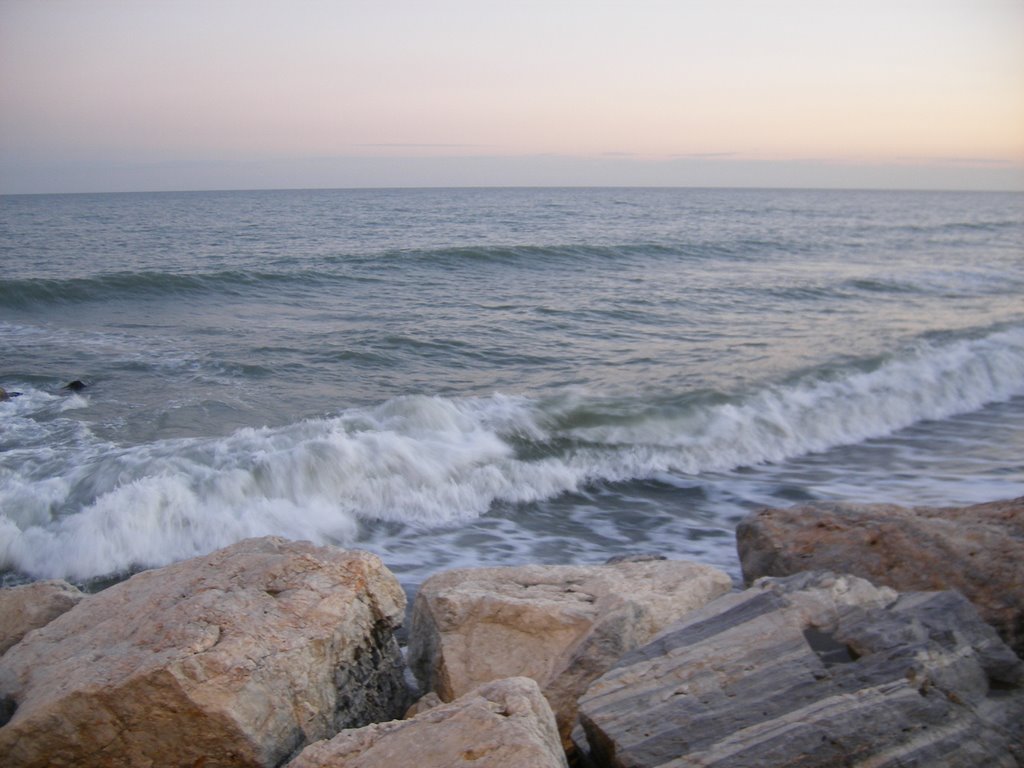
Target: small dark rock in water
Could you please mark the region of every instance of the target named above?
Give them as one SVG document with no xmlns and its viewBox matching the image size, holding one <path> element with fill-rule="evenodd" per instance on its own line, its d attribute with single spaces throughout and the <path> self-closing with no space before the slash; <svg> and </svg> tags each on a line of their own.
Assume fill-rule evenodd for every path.
<svg viewBox="0 0 1024 768">
<path fill-rule="evenodd" d="M 17 397 L 21 396 L 22 392 L 13 391 L 9 392 L 4 389 L 0 386 L 0 402 L 6 401 Z"/>
<path fill-rule="evenodd" d="M 80 380 L 77 379 L 70 382 L 62 388 L 62 389 L 74 392 L 78 392 L 85 389 L 87 385 Z"/>
</svg>

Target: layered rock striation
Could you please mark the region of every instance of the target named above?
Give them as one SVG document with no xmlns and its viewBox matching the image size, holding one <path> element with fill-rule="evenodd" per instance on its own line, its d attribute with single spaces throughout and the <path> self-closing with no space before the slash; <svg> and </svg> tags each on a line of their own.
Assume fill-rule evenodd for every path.
<svg viewBox="0 0 1024 768">
<path fill-rule="evenodd" d="M 912 507 L 876 504 L 819 503 L 783 509 L 764 509 L 745 518 L 737 527 L 737 546 L 746 583 L 763 576 L 783 576 L 807 570 L 823 569 L 852 574 L 902 591 L 955 589 L 965 595 L 1017 653 L 1024 658 L 1024 497 L 958 508 Z"/>
<path fill-rule="evenodd" d="M 581 745 L 601 767 L 691 766 L 733 768 L 865 766 L 1015 767 L 1024 763 L 1024 665 L 959 593 L 948 591 L 898 594 L 854 577 L 815 572 L 779 579 L 764 579 L 742 593 L 725 596 L 681 619 L 649 643 L 627 654 L 614 668 L 594 682 L 580 701 Z"/>
</svg>

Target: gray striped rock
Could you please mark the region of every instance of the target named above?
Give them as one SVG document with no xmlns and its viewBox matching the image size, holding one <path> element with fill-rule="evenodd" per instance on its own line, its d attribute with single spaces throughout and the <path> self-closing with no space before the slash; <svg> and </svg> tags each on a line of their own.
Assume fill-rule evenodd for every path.
<svg viewBox="0 0 1024 768">
<path fill-rule="evenodd" d="M 823 570 L 852 574 L 901 591 L 956 589 L 973 602 L 982 616 L 1020 656 L 1024 657 L 1024 497 L 963 507 L 903 507 L 882 504 L 816 503 L 784 509 L 764 509 L 745 518 L 737 527 L 737 545 L 746 583 L 764 576 L 786 576 L 800 571 Z"/>
<path fill-rule="evenodd" d="M 589 683 L 606 670 L 625 652 L 641 644 L 683 615 L 731 589 L 729 575 L 710 566 L 681 561 L 646 559 L 591 566 L 527 566 L 453 570 L 435 575 L 423 584 L 415 600 L 408 655 L 409 663 L 425 690 L 434 691 L 447 702 L 487 681 L 521 675 L 536 680 L 553 708 L 566 746 L 571 746 L 568 735 L 575 721 L 576 702 Z"/>
<path fill-rule="evenodd" d="M 1024 763 L 1024 666 L 968 601 L 954 591 L 898 594 L 854 577 L 812 572 L 781 579 L 761 579 L 750 589 L 723 597 L 682 619 L 646 645 L 626 655 L 617 666 L 594 682 L 579 702 L 582 728 L 594 765 L 637 768 L 649 766 L 744 768 L 862 766 L 893 768 L 900 766 L 1015 768 Z"/>
<path fill-rule="evenodd" d="M 317 742 L 305 748 L 287 768 L 400 768 L 408 765 L 417 768 L 512 768 L 568 768 L 551 709 L 533 679 L 518 677 L 487 683 L 449 703 L 428 708 L 411 719 L 391 721 L 343 731 L 332 739 Z"/>
<path fill-rule="evenodd" d="M 0 693 L 10 719 L 0 727 L 0 762 L 12 768 L 63 766 L 277 766 L 307 743 L 368 722 L 400 716 L 408 704 L 401 655 L 392 631 L 404 615 L 405 595 L 397 581 L 375 555 L 271 538 L 247 540 L 209 555 L 140 574 L 84 599 L 46 626 L 31 633 L 0 658 Z"/>
</svg>

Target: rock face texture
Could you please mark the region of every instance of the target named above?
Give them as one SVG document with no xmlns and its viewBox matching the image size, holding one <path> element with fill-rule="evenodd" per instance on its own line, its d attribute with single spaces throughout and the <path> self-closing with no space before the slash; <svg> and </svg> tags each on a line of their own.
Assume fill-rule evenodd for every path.
<svg viewBox="0 0 1024 768">
<path fill-rule="evenodd" d="M 0 590 L 0 655 L 18 642 L 30 631 L 46 625 L 58 616 L 75 606 L 85 595 L 75 587 L 62 580 L 48 580 Z"/>
<path fill-rule="evenodd" d="M 136 766 L 149 765 L 278 766 L 305 744 L 372 721 L 399 716 L 408 704 L 399 652 L 391 630 L 402 620 L 405 596 L 397 581 L 374 555 L 270 538 L 244 541 L 210 555 L 144 573 L 82 600 L 77 606 L 24 639 L 0 658 L 0 696 L 16 706 L 9 721 L 0 727 L 0 751 L 6 766 Z"/>
<path fill-rule="evenodd" d="M 593 683 L 579 703 L 582 728 L 596 765 L 637 768 L 662 765 L 742 768 L 862 766 L 1015 767 L 1024 764 L 1024 666 L 964 597 L 953 591 L 897 594 L 854 577 L 815 572 L 779 579 L 762 579 L 744 593 L 730 594 L 685 617 L 644 646 L 626 655 L 617 666 Z"/>
<path fill-rule="evenodd" d="M 763 576 L 783 576 L 802 571 L 821 569 L 853 574 L 902 591 L 956 589 L 974 603 L 982 616 L 1020 656 L 1024 657 L 1024 498 L 958 508 L 905 508 L 891 505 L 815 504 L 783 509 L 766 509 L 746 517 L 737 527 L 737 546 L 746 583 Z"/>
<path fill-rule="evenodd" d="M 434 691 L 447 702 L 490 680 L 522 675 L 537 681 L 553 709 L 566 745 L 576 715 L 576 700 L 590 682 L 611 666 L 623 653 L 643 643 L 674 620 L 731 589 L 731 581 L 725 573 L 709 566 L 679 561 L 653 560 L 590 566 L 529 566 L 454 570 L 434 575 L 423 584 L 415 600 L 408 654 L 409 663 L 424 689 Z"/>
<path fill-rule="evenodd" d="M 387 722 L 342 732 L 330 740 L 317 742 L 304 749 L 287 768 L 387 768 L 405 766 L 420 768 L 509 768 L 516 765 L 525 768 L 566 768 L 566 762 L 551 709 L 533 679 L 518 677 L 487 683 L 450 703 L 433 707 L 408 720 Z"/>
</svg>

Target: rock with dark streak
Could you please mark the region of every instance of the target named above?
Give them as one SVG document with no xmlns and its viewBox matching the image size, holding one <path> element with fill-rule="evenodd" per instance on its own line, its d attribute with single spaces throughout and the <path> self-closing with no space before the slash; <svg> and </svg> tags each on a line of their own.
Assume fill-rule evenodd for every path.
<svg viewBox="0 0 1024 768">
<path fill-rule="evenodd" d="M 813 571 L 782 579 L 762 579 L 745 592 L 729 594 L 686 616 L 645 645 L 626 655 L 614 668 L 593 683 L 580 701 L 581 731 L 594 765 L 616 768 L 658 766 L 716 768 L 830 768 L 841 765 L 886 768 L 915 765 L 939 768 L 1017 768 L 1024 763 L 1024 666 L 964 597 L 953 591 L 898 594 L 853 577 Z"/>
<path fill-rule="evenodd" d="M 828 570 L 852 574 L 902 591 L 955 589 L 965 595 L 1017 653 L 1024 658 L 1024 497 L 958 508 L 904 507 L 877 504 L 819 503 L 783 509 L 764 509 L 745 518 L 737 527 L 737 546 L 746 583 L 763 576 L 783 576 L 805 570 Z"/>
<path fill-rule="evenodd" d="M 342 729 L 401 716 L 408 704 L 401 655 L 392 631 L 404 614 L 405 595 L 397 581 L 375 555 L 271 538 L 247 540 L 209 555 L 140 574 L 80 601 L 78 605 L 23 639 L 0 659 L 0 700 L 8 702 L 9 721 L 0 728 L 0 752 L 5 766 L 139 766 L 143 765 L 278 766 L 309 742 L 330 737 Z"/>
</svg>

